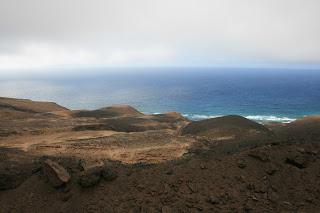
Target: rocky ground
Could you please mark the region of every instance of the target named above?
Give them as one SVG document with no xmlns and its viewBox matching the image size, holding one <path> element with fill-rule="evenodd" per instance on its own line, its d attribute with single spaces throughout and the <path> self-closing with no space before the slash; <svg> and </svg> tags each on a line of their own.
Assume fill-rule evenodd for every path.
<svg viewBox="0 0 320 213">
<path fill-rule="evenodd" d="M 0 98 L 0 212 L 227 212 L 320 212 L 320 117 L 305 118 L 289 124 L 270 124 L 262 125 L 238 116 L 228 116 L 195 122 L 191 122 L 177 113 L 170 113 L 155 115 L 145 115 L 128 106 L 114 106 L 91 111 L 86 110 L 72 111 L 53 103 L 14 99 Z"/>
</svg>

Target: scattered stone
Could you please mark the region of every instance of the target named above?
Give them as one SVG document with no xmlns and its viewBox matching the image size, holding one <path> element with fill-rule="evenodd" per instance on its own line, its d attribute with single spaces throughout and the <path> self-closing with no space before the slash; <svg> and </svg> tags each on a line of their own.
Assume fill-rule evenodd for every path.
<svg viewBox="0 0 320 213">
<path fill-rule="evenodd" d="M 138 184 L 140 185 L 136 185 L 138 186 L 136 187 L 139 192 L 140 190 L 140 192 L 144 190 L 145 188 L 145 186 L 141 184 Z"/>
<path fill-rule="evenodd" d="M 280 170 L 274 165 L 272 163 L 268 168 L 267 166 L 266 173 L 269 175 L 273 175 Z"/>
<path fill-rule="evenodd" d="M 85 188 L 95 186 L 100 180 L 102 176 L 102 172 L 104 167 L 104 163 L 101 161 L 94 161 L 84 160 L 80 160 L 79 165 L 80 163 L 81 168 L 84 170 L 79 179 L 79 182 L 80 186 Z"/>
<path fill-rule="evenodd" d="M 309 203 L 313 203 L 313 199 L 311 197 L 307 197 L 306 199 L 305 197 L 305 201 Z"/>
<path fill-rule="evenodd" d="M 187 182 L 186 184 L 189 189 L 191 192 L 192 193 L 194 193 L 198 191 L 197 188 L 196 184 L 191 182 Z"/>
<path fill-rule="evenodd" d="M 277 193 L 273 191 L 269 191 L 268 194 L 268 198 L 271 202 L 275 203 L 279 201 L 279 197 L 278 193 Z"/>
<path fill-rule="evenodd" d="M 233 198 L 232 197 L 228 192 L 222 192 L 222 194 L 221 192 L 219 196 L 218 196 L 221 202 L 225 204 L 226 203 Z"/>
<path fill-rule="evenodd" d="M 293 206 L 292 203 L 288 202 L 289 201 L 285 201 L 282 203 L 288 206 Z"/>
<path fill-rule="evenodd" d="M 247 189 L 250 190 L 254 190 L 255 189 L 255 185 L 252 183 L 248 183 L 246 186 Z"/>
<path fill-rule="evenodd" d="M 240 182 L 243 183 L 245 183 L 245 177 L 242 175 L 238 176 L 235 176 L 235 179 Z"/>
<path fill-rule="evenodd" d="M 304 156 L 300 155 L 291 155 L 293 156 L 288 156 L 286 159 L 286 163 L 294 166 L 300 169 L 306 168 L 307 166 L 308 161 L 307 160 Z"/>
<path fill-rule="evenodd" d="M 247 166 L 246 162 L 242 159 L 240 159 L 237 163 L 238 167 L 242 169 L 246 168 Z"/>
<path fill-rule="evenodd" d="M 313 155 L 317 155 L 320 153 L 316 150 L 308 150 L 307 149 L 306 154 Z"/>
<path fill-rule="evenodd" d="M 215 205 L 220 203 L 218 202 L 220 202 L 218 198 L 214 196 L 210 196 L 207 201 L 207 202 L 212 204 Z"/>
<path fill-rule="evenodd" d="M 253 189 L 255 193 L 266 193 L 267 189 L 266 185 L 261 181 L 259 182 L 258 182 L 255 184 L 254 185 Z"/>
<path fill-rule="evenodd" d="M 266 162 L 270 161 L 269 157 L 265 152 L 257 150 L 254 150 L 252 151 L 247 155 L 258 160 L 262 162 Z"/>
<path fill-rule="evenodd" d="M 200 167 L 202 170 L 208 169 L 206 165 L 205 164 L 201 164 Z"/>
<path fill-rule="evenodd" d="M 303 154 L 307 152 L 306 151 L 304 148 L 297 148 L 297 151 Z"/>
<path fill-rule="evenodd" d="M 253 201 L 258 201 L 258 198 L 257 197 L 253 195 L 252 198 Z"/>
<path fill-rule="evenodd" d="M 46 177 L 51 185 L 54 187 L 59 187 L 69 182 L 71 178 L 70 174 L 66 171 L 66 169 L 59 164 L 49 159 L 47 159 L 43 164 L 43 172 Z"/>
<path fill-rule="evenodd" d="M 115 180 L 118 176 L 118 174 L 116 172 L 109 168 L 105 167 L 104 168 L 102 171 L 102 175 L 103 179 L 107 181 L 111 181 Z"/>
<path fill-rule="evenodd" d="M 82 170 L 82 171 L 86 171 L 94 169 L 94 170 L 98 170 L 100 169 L 102 170 L 104 166 L 104 162 L 96 160 L 85 160 L 81 159 L 79 162 L 79 165 Z"/>
<path fill-rule="evenodd" d="M 165 173 L 168 175 L 172 175 L 173 174 L 173 170 L 171 169 L 170 169 Z"/>
</svg>

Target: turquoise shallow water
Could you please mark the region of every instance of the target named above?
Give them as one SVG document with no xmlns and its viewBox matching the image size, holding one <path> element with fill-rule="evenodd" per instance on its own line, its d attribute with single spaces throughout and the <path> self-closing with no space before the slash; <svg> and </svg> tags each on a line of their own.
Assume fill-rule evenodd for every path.
<svg viewBox="0 0 320 213">
<path fill-rule="evenodd" d="M 10 77 L 0 76 L 0 96 L 53 101 L 72 109 L 92 109 L 115 104 L 129 104 L 146 113 L 157 113 L 171 111 L 177 111 L 190 118 L 195 120 L 229 114 L 238 114 L 257 121 L 272 121 L 289 122 L 297 118 L 308 115 L 320 114 L 320 70 L 296 70 L 274 69 L 241 69 L 195 68 L 140 68 L 112 69 L 91 69 L 78 71 L 74 70 L 73 74 L 66 75 Z"/>
</svg>

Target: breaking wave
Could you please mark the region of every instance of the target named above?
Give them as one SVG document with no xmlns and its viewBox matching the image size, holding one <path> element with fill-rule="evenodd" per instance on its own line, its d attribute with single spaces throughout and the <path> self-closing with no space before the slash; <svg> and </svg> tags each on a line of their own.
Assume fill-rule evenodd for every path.
<svg viewBox="0 0 320 213">
<path fill-rule="evenodd" d="M 292 122 L 296 120 L 295 118 L 283 117 L 271 116 L 257 115 L 253 115 L 251 116 L 244 116 L 248 119 L 249 119 L 262 122 L 264 121 L 271 122 L 275 122 L 288 123 Z"/>
<path fill-rule="evenodd" d="M 193 114 L 182 114 L 183 116 L 189 119 L 194 120 L 201 120 L 213 118 L 220 117 L 223 115 L 209 115 Z"/>
<path fill-rule="evenodd" d="M 259 122 L 273 122 L 288 123 L 292 122 L 296 120 L 295 118 L 283 117 L 263 115 L 250 115 L 248 116 L 244 116 L 245 118 Z M 212 118 L 220 117 L 223 115 L 210 115 L 192 114 L 183 114 L 183 116 L 189 118 L 187 119 L 196 120 L 202 120 Z"/>
</svg>

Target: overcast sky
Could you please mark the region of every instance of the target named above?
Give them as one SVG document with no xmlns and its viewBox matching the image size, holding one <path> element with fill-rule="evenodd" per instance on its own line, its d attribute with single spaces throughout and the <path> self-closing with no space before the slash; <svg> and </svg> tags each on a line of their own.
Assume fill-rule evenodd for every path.
<svg viewBox="0 0 320 213">
<path fill-rule="evenodd" d="M 234 67 L 240 66 L 277 66 L 320 65 L 320 0 L 314 0 L 0 0 L 0 68 L 1 72 L 13 69 L 45 68 L 55 66 L 71 67 L 98 66 L 228 66 Z"/>
</svg>

